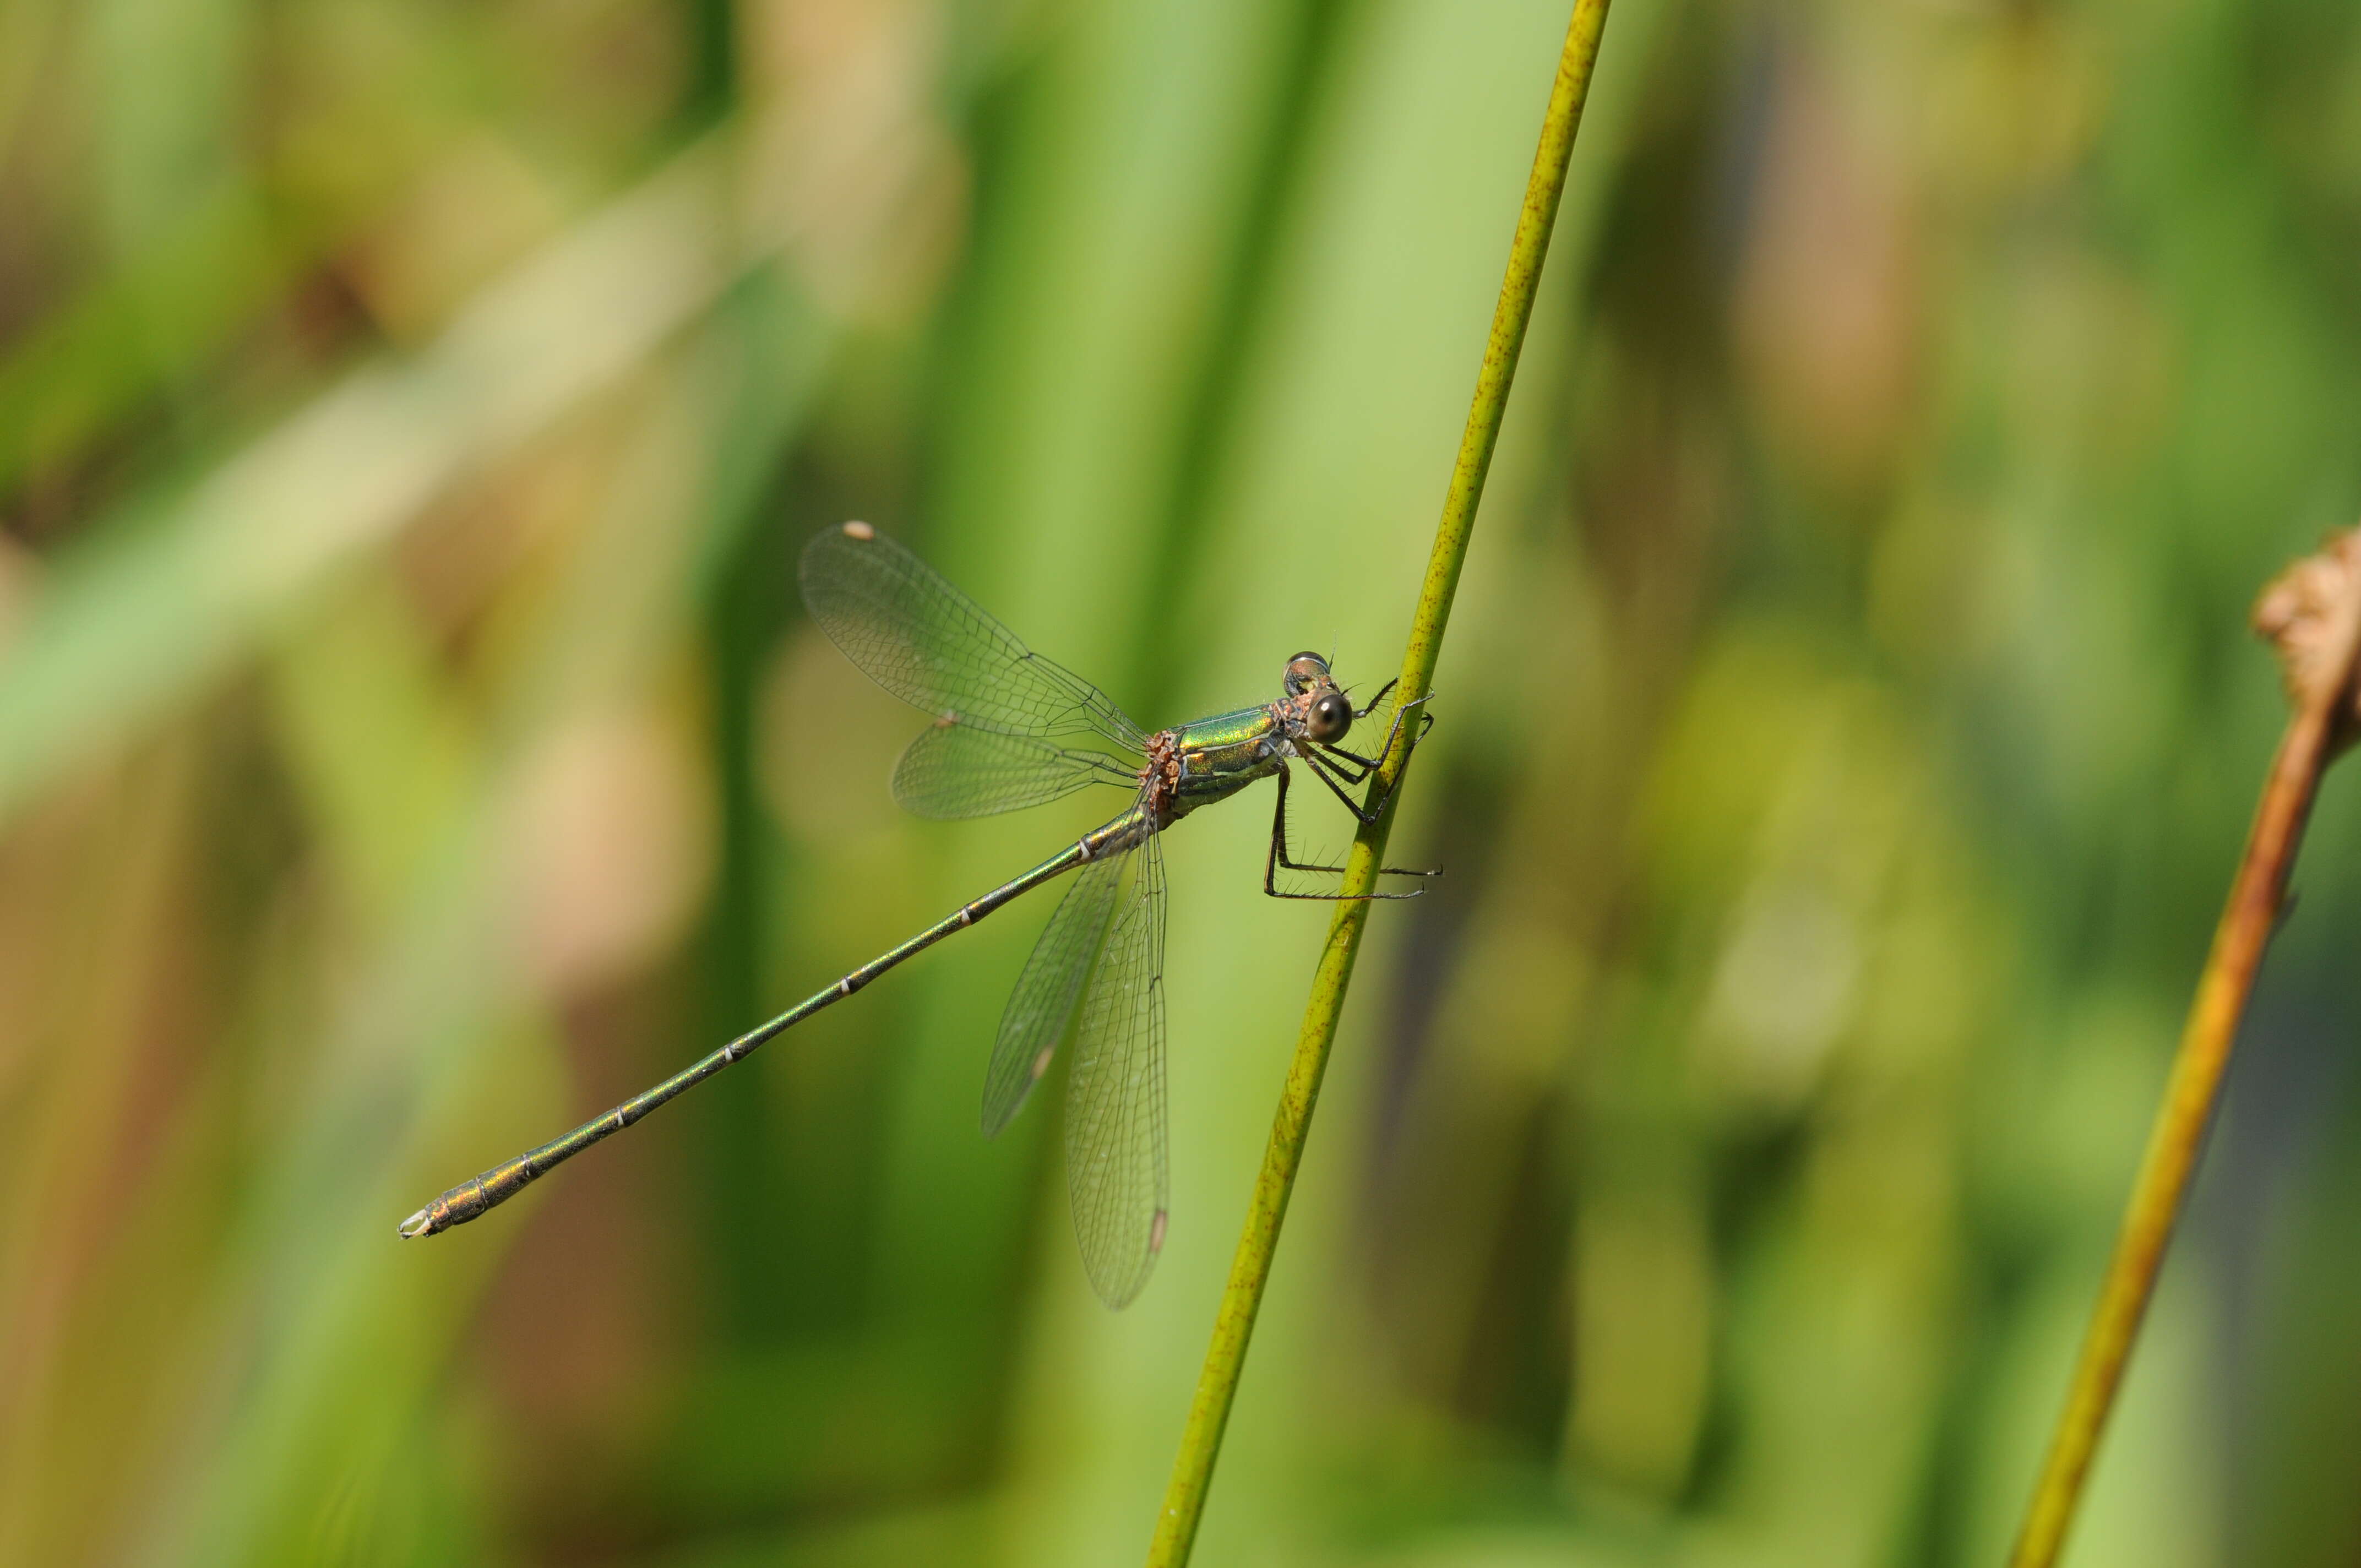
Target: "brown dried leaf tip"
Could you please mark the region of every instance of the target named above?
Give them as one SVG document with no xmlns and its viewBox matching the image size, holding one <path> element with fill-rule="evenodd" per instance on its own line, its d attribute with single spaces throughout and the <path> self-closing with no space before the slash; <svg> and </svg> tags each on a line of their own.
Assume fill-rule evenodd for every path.
<svg viewBox="0 0 2361 1568">
<path fill-rule="evenodd" d="M 2331 751 L 2341 751 L 2361 737 L 2361 690 L 2356 690 L 2355 664 L 2356 632 L 2361 632 L 2361 527 L 2329 536 L 2319 553 L 2295 562 L 2265 588 L 2253 611 L 2253 628 L 2277 650 L 2290 699 L 2301 707 L 2318 697 L 2323 687 L 2333 684 L 2339 689 L 2331 731 Z"/>
</svg>

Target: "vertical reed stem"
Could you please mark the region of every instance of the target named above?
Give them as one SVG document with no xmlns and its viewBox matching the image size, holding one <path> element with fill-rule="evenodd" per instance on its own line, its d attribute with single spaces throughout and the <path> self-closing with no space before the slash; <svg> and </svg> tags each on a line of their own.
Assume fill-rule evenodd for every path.
<svg viewBox="0 0 2361 1568">
<path fill-rule="evenodd" d="M 1315 975 L 1300 1036 L 1147 1561 L 1150 1568 L 1177 1568 L 1188 1561 L 1306 1138 L 1369 909 L 1367 902 L 1339 903 Z M 1405 703 L 1427 695 L 1522 344 L 1610 0 L 1577 0 L 1558 68 L 1462 442 L 1457 454 L 1405 654 L 1398 689 Z M 1340 891 L 1358 894 L 1372 891 L 1393 813 L 1390 802 L 1378 821 L 1356 834 Z M 1406 740 L 1390 750 L 1369 798 L 1389 798 L 1406 768 L 1410 750 Z"/>
<path fill-rule="evenodd" d="M 2348 561 L 2340 600 L 2325 605 L 2310 679 L 2294 662 L 2297 707 L 2279 745 L 2198 988 L 2065 1405 L 2012 1558 L 2013 1568 L 2050 1568 L 2059 1553 L 2198 1162 L 2238 1029 L 2264 953 L 2281 910 L 2287 883 L 2319 782 L 2348 721 L 2356 657 L 2361 655 L 2361 544 L 2350 540 L 2322 559 Z"/>
</svg>

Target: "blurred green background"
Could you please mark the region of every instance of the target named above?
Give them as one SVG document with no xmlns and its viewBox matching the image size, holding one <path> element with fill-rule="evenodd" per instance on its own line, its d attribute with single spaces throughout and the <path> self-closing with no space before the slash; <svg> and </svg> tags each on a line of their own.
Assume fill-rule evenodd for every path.
<svg viewBox="0 0 2361 1568">
<path fill-rule="evenodd" d="M 10 0 L 0 4 L 0 1559 L 11 1563 L 1108 1564 L 1144 1551 L 1302 1003 L 1325 912 L 1260 896 L 1263 806 L 1207 813 L 1171 841 L 1172 1242 L 1133 1310 L 1100 1309 L 1069 1238 L 1052 1094 L 993 1145 L 974 1126 L 989 1034 L 1049 897 L 947 945 L 476 1226 L 403 1245 L 395 1221 L 438 1190 L 645 1085 L 1042 855 L 1105 801 L 958 827 L 899 817 L 884 778 L 919 719 L 863 682 L 804 620 L 791 581 L 800 541 L 849 515 L 874 520 L 1149 724 L 1264 698 L 1299 646 L 1366 685 L 1395 668 L 1566 18 L 1559 0 Z M 2361 502 L 2361 13 L 2341 0 L 1620 0 L 1396 845 L 1451 874 L 1375 921 L 1200 1543 L 1202 1564 L 1970 1564 L 1999 1562 L 2027 1488 L 2283 707 L 2244 612 L 2263 579 Z M 2333 775 L 2191 1208 L 2070 1553 L 2078 1564 L 2350 1564 L 2361 1558 L 2361 800 Z"/>
</svg>

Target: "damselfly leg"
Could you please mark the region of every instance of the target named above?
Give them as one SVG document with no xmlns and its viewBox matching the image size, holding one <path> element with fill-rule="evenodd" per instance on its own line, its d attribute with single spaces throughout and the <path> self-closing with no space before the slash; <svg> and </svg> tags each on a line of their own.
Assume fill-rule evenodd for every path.
<svg viewBox="0 0 2361 1568">
<path fill-rule="evenodd" d="M 1280 890 L 1276 885 L 1276 872 L 1281 869 L 1334 874 L 1343 873 L 1345 866 L 1295 861 L 1289 854 L 1286 844 L 1286 806 L 1290 773 L 1284 768 L 1277 775 L 1278 796 L 1269 850 L 1267 857 L 1264 893 L 1274 898 L 1311 901 L 1343 902 L 1397 900 L 1416 897 L 1422 891 L 1352 894 Z M 1441 868 L 1413 869 L 1381 867 L 1378 873 L 1423 878 L 1441 874 Z"/>
<path fill-rule="evenodd" d="M 1427 700 L 1422 696 L 1397 710 L 1377 759 L 1366 759 L 1325 742 L 1314 742 L 1315 749 L 1299 749 L 1298 756 L 1348 811 L 1365 826 L 1374 824 L 1390 799 L 1390 791 L 1366 808 L 1345 793 L 1345 785 L 1363 783 L 1375 773 L 1381 758 L 1391 751 L 1407 711 Z M 1348 894 L 1281 890 L 1276 887 L 1276 872 L 1281 869 L 1341 875 L 1343 865 L 1297 861 L 1289 853 L 1286 838 L 1286 816 L 1290 770 L 1282 766 L 1277 776 L 1277 798 L 1270 847 L 1266 861 L 1265 892 L 1268 896 L 1298 900 L 1339 902 L 1404 899 L 1418 896 L 1422 888 L 1408 892 Z M 1441 867 L 1427 869 L 1380 867 L 1378 874 L 1424 878 L 1441 874 Z M 1395 683 L 1389 680 L 1355 717 L 1363 717 L 1377 707 Z M 1411 743 L 1414 747 L 1433 724 L 1432 715 L 1420 713 L 1421 723 Z M 1333 752 L 1348 759 L 1357 771 L 1329 760 L 1321 753 Z"/>
<path fill-rule="evenodd" d="M 1411 708 L 1422 707 L 1430 697 L 1422 696 L 1402 706 L 1393 716 L 1386 738 L 1374 757 L 1365 756 L 1330 741 L 1314 742 L 1345 784 L 1358 785 L 1377 771 L 1391 750 L 1402 722 Z M 1420 726 L 1411 740 L 1413 749 L 1433 725 L 1432 713 L 1420 712 Z M 1366 708 L 1356 711 L 1356 718 L 1362 718 L 1379 706 L 1395 683 L 1389 680 Z M 1366 811 L 1359 807 L 1354 808 L 1366 823 L 1375 820 L 1375 812 L 1383 808 L 1383 800 Z"/>
</svg>

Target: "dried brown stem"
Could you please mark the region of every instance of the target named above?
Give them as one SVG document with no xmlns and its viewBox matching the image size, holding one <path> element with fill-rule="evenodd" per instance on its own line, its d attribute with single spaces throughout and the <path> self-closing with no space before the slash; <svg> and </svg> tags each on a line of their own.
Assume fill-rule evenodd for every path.
<svg viewBox="0 0 2361 1568">
<path fill-rule="evenodd" d="M 2320 554 L 2298 563 L 2265 591 L 2255 610 L 2254 627 L 2279 650 L 2294 713 L 2279 745 L 2197 992 L 2051 1447 L 2012 1559 L 2013 1568 L 2049 1568 L 2059 1555 L 2191 1180 L 2258 968 L 2281 910 L 2290 871 L 2323 769 L 2361 730 L 2355 672 L 2361 658 L 2361 528 L 2331 539 Z"/>
</svg>

